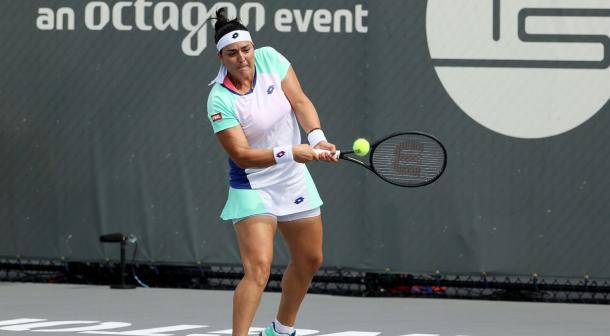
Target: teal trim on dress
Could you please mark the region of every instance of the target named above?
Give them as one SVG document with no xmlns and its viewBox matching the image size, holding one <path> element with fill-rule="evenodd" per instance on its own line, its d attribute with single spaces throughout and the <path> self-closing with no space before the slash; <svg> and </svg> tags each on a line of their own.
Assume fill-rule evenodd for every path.
<svg viewBox="0 0 610 336">
<path fill-rule="evenodd" d="M 305 170 L 305 177 L 307 186 L 309 201 L 309 208 L 312 209 L 319 207 L 324 203 L 321 199 L 314 182 L 307 168 L 305 166 L 304 172 Z"/>
<path fill-rule="evenodd" d="M 207 110 L 208 118 L 212 126 L 214 133 L 217 133 L 223 130 L 236 126 L 240 124 L 236 116 L 236 110 L 235 105 L 237 100 L 236 96 L 216 82 L 209 95 L 207 105 Z"/>
<path fill-rule="evenodd" d="M 257 190 L 249 189 L 241 189 L 229 188 L 228 198 L 226 203 L 220 216 L 223 220 L 230 220 L 268 212 Z"/>
<path fill-rule="evenodd" d="M 272 47 L 267 46 L 255 50 L 255 60 L 257 71 L 261 70 L 261 73 L 273 73 L 277 75 L 281 81 L 285 78 L 289 68 L 291 66 L 289 61 L 281 54 Z"/>
</svg>

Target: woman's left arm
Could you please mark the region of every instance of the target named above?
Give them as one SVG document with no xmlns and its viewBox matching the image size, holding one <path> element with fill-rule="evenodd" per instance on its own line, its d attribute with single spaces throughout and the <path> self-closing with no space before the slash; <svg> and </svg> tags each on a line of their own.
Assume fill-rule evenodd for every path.
<svg viewBox="0 0 610 336">
<path fill-rule="evenodd" d="M 292 108 L 295 113 L 299 123 L 306 133 L 307 135 L 313 130 L 322 128 L 321 126 L 318 114 L 314 106 L 308 97 L 306 96 L 301 87 L 296 74 L 290 65 L 286 76 L 282 81 L 282 89 L 290 103 Z M 322 141 L 313 147 L 315 148 L 328 150 L 334 154 L 336 150 L 335 145 L 326 141 Z M 338 161 L 331 154 L 327 157 L 332 161 Z"/>
</svg>

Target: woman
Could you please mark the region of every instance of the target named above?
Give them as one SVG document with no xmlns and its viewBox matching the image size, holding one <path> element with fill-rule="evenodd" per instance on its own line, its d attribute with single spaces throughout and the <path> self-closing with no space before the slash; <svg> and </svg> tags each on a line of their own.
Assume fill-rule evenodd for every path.
<svg viewBox="0 0 610 336">
<path fill-rule="evenodd" d="M 282 334 L 294 335 L 294 326 L 298 310 L 315 273 L 322 263 L 322 222 L 320 212 L 321 200 L 304 163 L 314 160 L 334 162 L 335 146 L 327 141 L 320 127 L 320 121 L 314 106 L 302 90 L 296 75 L 289 62 L 273 48 L 266 47 L 255 50 L 250 34 L 238 19 L 228 20 L 223 8 L 216 13 L 215 38 L 221 66 L 208 98 L 208 116 L 218 140 L 229 156 L 230 184 L 228 199 L 220 218 L 233 221 L 245 274 L 235 290 L 233 302 L 233 335 L 246 336 L 249 329 L 269 277 L 273 254 L 274 233 L 278 227 L 287 243 L 291 258 L 282 280 L 282 294 L 276 319 L 260 334 L 268 336 Z M 299 124 L 308 135 L 309 145 L 301 144 Z M 313 148 L 329 150 L 323 154 L 316 155 Z"/>
</svg>

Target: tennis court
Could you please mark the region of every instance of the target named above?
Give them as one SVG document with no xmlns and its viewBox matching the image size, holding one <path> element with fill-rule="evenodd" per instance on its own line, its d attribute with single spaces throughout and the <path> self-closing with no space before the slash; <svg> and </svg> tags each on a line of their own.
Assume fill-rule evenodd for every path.
<svg viewBox="0 0 610 336">
<path fill-rule="evenodd" d="M 42 284 L 0 283 L 0 334 L 4 336 L 39 335 L 46 333 L 53 335 L 172 335 L 181 336 L 230 335 L 232 291 L 158 289 L 112 290 L 105 286 Z M 299 335 L 372 336 L 376 335 L 451 336 L 557 336 L 561 335 L 608 336 L 610 307 L 606 305 L 557 304 L 541 303 L 432 299 L 386 298 L 358 298 L 310 294 L 303 305 L 297 327 Z M 274 316 L 279 299 L 278 293 L 265 293 L 253 327 L 264 328 Z M 124 323 L 123 328 L 109 323 Z"/>
</svg>

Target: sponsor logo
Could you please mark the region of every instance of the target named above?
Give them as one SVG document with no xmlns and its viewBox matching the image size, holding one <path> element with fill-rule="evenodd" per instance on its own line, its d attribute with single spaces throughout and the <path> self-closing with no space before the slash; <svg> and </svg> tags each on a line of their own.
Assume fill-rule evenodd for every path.
<svg viewBox="0 0 610 336">
<path fill-rule="evenodd" d="M 222 115 L 221 113 L 217 113 L 212 115 L 212 121 L 216 122 L 217 121 L 222 120 Z"/>
<path fill-rule="evenodd" d="M 294 203 L 298 205 L 299 204 L 300 204 L 304 201 L 304 197 L 297 197 L 299 198 L 295 199 Z"/>
<path fill-rule="evenodd" d="M 270 85 L 267 90 L 267 94 L 271 94 L 274 90 L 274 85 Z"/>
<path fill-rule="evenodd" d="M 234 39 L 235 39 L 239 36 L 239 32 L 238 34 L 237 32 L 233 34 L 232 37 Z"/>
<path fill-rule="evenodd" d="M 278 158 L 279 158 L 283 157 L 286 153 L 285 151 L 281 151 L 277 153 L 276 156 Z"/>
<path fill-rule="evenodd" d="M 403 174 L 419 177 L 421 174 L 422 154 L 424 149 L 424 145 L 417 141 L 406 141 L 399 144 L 395 147 L 395 152 L 393 166 L 394 170 Z"/>
<path fill-rule="evenodd" d="M 596 114 L 610 99 L 610 72 L 610 2 L 606 0 L 538 0 L 518 1 L 496 0 L 428 0 L 426 16 L 426 34 L 432 63 L 445 90 L 462 111 L 483 126 L 498 133 L 517 138 L 544 138 L 561 134 L 579 126 Z"/>
<path fill-rule="evenodd" d="M 80 14 L 74 8 L 57 4 L 62 2 L 71 3 L 67 0 L 52 1 L 56 7 L 38 7 L 35 23 L 37 29 L 43 31 L 72 31 L 83 28 L 93 32 L 105 30 L 155 32 L 174 31 L 187 31 L 181 45 L 182 52 L 188 56 L 199 56 L 207 48 L 209 31 L 213 30 L 215 12 L 220 8 L 226 8 L 229 17 L 239 16 L 243 24 L 253 31 L 259 32 L 270 20 L 274 29 L 279 33 L 304 32 L 333 33 L 368 33 L 366 22 L 368 11 L 362 4 L 354 4 L 352 8 L 324 9 L 302 9 L 280 8 L 269 14 L 265 6 L 258 2 L 245 2 L 240 5 L 225 1 L 212 3 L 207 5 L 200 1 L 179 1 L 175 0 L 165 1 L 140 0 L 130 1 L 86 1 Z M 82 20 L 82 24 L 76 22 L 77 18 Z"/>
</svg>

